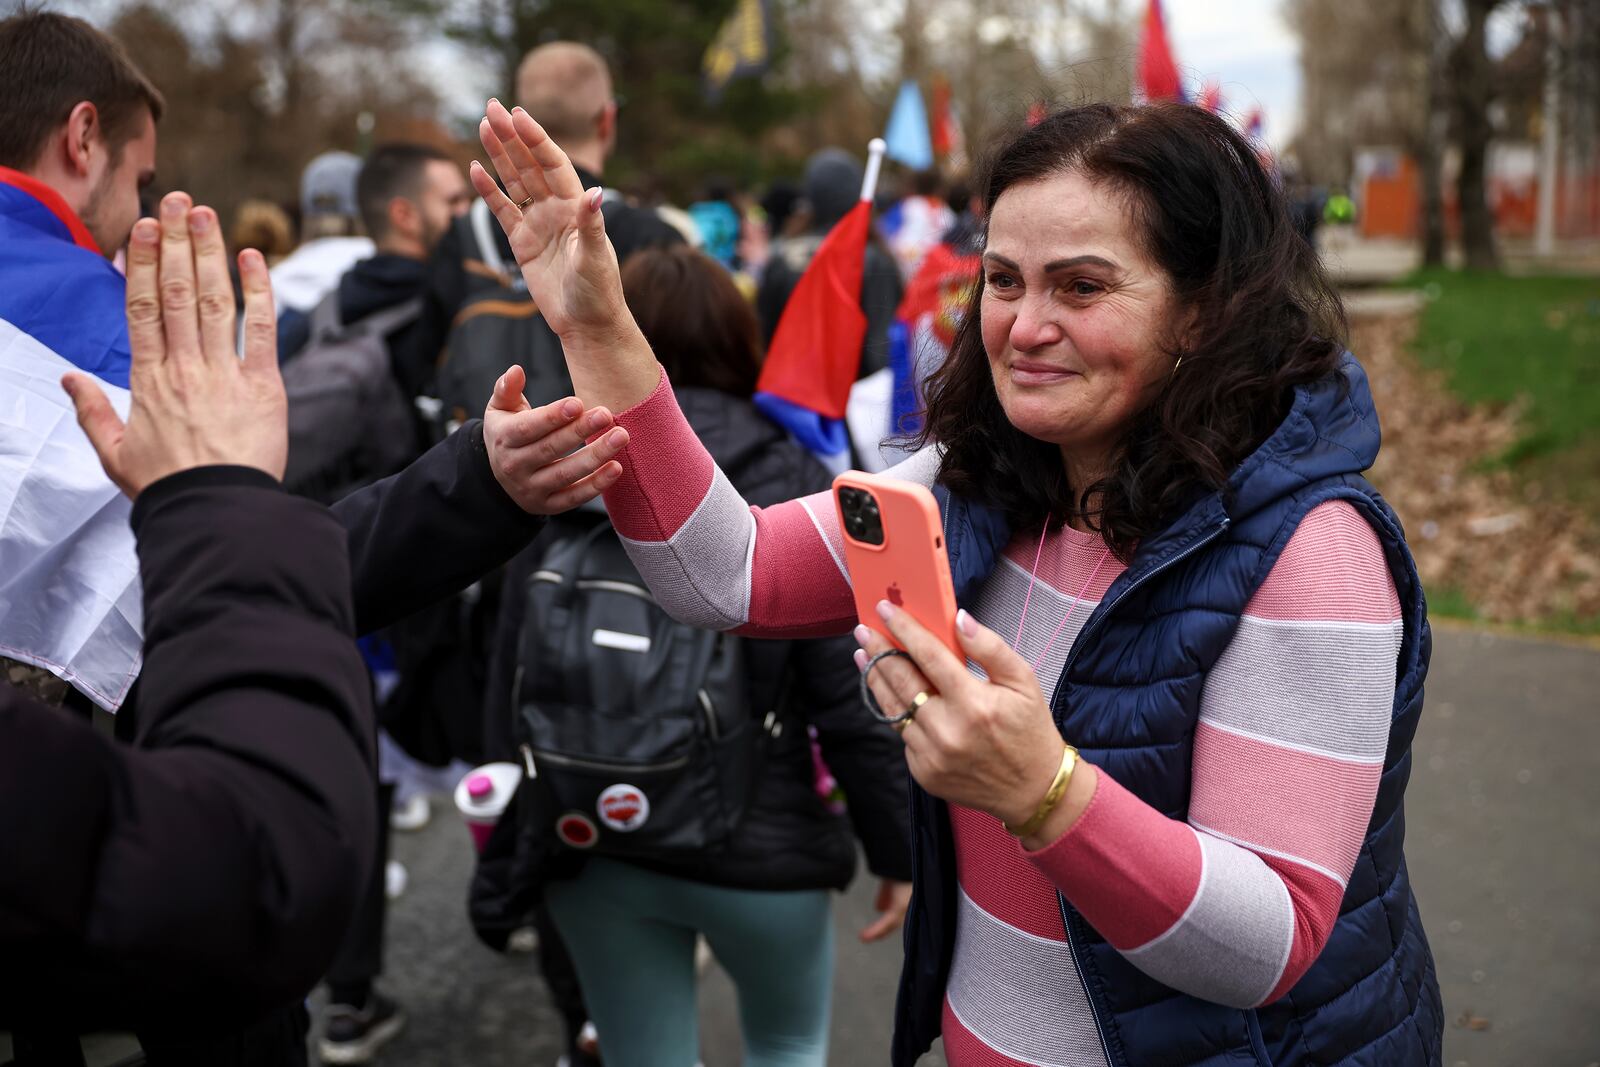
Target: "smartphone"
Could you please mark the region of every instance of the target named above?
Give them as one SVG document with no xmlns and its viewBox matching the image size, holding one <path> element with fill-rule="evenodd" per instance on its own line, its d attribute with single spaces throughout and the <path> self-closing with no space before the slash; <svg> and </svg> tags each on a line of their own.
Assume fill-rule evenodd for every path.
<svg viewBox="0 0 1600 1067">
<path fill-rule="evenodd" d="M 834 478 L 833 493 L 844 541 L 846 560 L 860 621 L 897 645 L 875 608 L 884 598 L 907 612 L 964 660 L 956 632 L 956 605 L 939 508 L 931 492 L 920 484 L 850 470 Z"/>
</svg>

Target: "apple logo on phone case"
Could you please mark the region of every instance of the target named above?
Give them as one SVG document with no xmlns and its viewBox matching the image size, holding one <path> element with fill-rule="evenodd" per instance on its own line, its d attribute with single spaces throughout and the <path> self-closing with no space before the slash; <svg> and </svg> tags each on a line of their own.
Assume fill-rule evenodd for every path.
<svg viewBox="0 0 1600 1067">
<path fill-rule="evenodd" d="M 887 590 L 887 598 L 891 604 L 897 607 L 903 607 L 903 595 L 897 583 L 890 585 Z"/>
</svg>

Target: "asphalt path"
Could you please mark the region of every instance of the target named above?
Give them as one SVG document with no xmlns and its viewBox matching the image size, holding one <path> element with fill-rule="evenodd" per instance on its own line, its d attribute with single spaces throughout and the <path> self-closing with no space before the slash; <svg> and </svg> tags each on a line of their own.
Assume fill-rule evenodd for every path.
<svg viewBox="0 0 1600 1067">
<path fill-rule="evenodd" d="M 1445 1067 L 1600 1067 L 1600 647 L 1520 638 L 1446 627 L 1436 631 L 1434 657 L 1407 803 L 1408 854 L 1425 924 L 1435 953 L 1447 1016 Z M 410 1023 L 379 1060 L 407 1067 L 552 1067 L 561 1052 L 561 1028 L 531 955 L 495 955 L 472 938 L 463 902 L 472 856 L 467 833 L 447 807 L 436 806 L 435 819 L 420 832 L 395 835 L 394 854 L 408 868 L 409 888 L 391 907 L 387 972 L 382 987 L 404 1005 Z M 855 934 L 871 917 L 872 882 L 862 879 L 835 903 L 837 960 L 831 1055 L 835 1067 L 878 1067 L 886 1062 L 900 952 L 897 941 L 862 946 Z M 714 964 L 701 978 L 701 1026 L 704 1067 L 737 1067 L 740 1057 L 735 994 Z M 943 1064 L 936 1051 L 923 1064 Z"/>
<path fill-rule="evenodd" d="M 1447 1014 L 1445 1067 L 1588 1067 L 1600 1061 L 1600 649 L 1445 627 L 1438 632 L 1407 806 L 1408 853 L 1426 927 L 1436 956 Z M 393 907 L 386 988 L 406 1006 L 411 1023 L 383 1060 L 424 1067 L 471 1063 L 478 1067 L 553 1065 L 560 1051 L 560 1028 L 531 957 L 499 957 L 478 945 L 467 928 L 461 899 L 471 855 L 466 831 L 443 810 L 426 830 L 396 837 L 395 854 L 407 865 L 411 887 Z M 855 934 L 871 917 L 872 882 L 862 879 L 836 902 L 837 966 L 830 1062 L 839 1067 L 877 1067 L 885 1062 L 900 955 L 897 942 L 863 946 Z M 740 1054 L 735 993 L 714 965 L 702 976 L 701 1021 L 704 1067 L 736 1067 Z M 943 1064 L 936 1051 L 923 1064 Z"/>
</svg>

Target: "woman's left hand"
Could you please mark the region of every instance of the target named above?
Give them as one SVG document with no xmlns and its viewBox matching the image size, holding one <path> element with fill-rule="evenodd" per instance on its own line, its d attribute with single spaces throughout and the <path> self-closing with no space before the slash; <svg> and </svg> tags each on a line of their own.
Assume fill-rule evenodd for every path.
<svg viewBox="0 0 1600 1067">
<path fill-rule="evenodd" d="M 963 611 L 958 614 L 957 633 L 966 655 L 986 671 L 987 681 L 972 674 L 965 663 L 908 614 L 884 601 L 877 606 L 887 628 L 912 658 L 888 657 L 878 663 L 868 681 L 882 711 L 893 717 L 911 706 L 920 692 L 930 697 L 901 728 L 910 772 L 924 790 L 947 801 L 994 815 L 1012 827 L 1026 823 L 1045 796 L 1061 764 L 1064 745 L 1031 667 L 998 636 Z M 870 627 L 858 626 L 855 633 L 864 650 L 855 654 L 858 667 L 866 666 L 867 657 L 894 647 Z"/>
<path fill-rule="evenodd" d="M 881 940 L 891 935 L 903 925 L 910 904 L 913 888 L 912 883 L 885 878 L 880 883 L 874 906 L 879 913 L 879 917 L 862 930 L 859 935 L 861 941 L 870 943 Z"/>
</svg>

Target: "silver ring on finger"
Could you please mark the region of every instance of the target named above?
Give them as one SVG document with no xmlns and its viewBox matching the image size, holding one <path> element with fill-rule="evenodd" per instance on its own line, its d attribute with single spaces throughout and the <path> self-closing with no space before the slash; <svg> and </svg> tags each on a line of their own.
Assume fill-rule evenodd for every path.
<svg viewBox="0 0 1600 1067">
<path fill-rule="evenodd" d="M 871 657 L 861 675 L 860 682 L 860 691 L 863 704 L 874 718 L 889 725 L 900 727 L 909 722 L 927 698 L 926 693 L 919 693 L 923 700 L 914 703 L 904 712 L 896 716 L 885 715 L 870 689 L 869 680 L 872 671 L 884 658 L 901 657 L 915 663 L 909 653 L 899 649 L 889 649 Z"/>
</svg>

